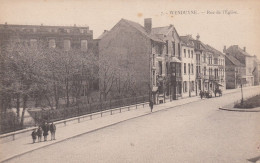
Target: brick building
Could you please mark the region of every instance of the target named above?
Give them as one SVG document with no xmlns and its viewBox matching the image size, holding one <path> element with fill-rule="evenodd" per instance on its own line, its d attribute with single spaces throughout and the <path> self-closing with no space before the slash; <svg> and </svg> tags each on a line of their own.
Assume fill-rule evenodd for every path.
<svg viewBox="0 0 260 163">
<path fill-rule="evenodd" d="M 105 99 L 116 95 L 122 97 L 128 95 L 152 95 L 153 100 L 156 104 L 158 101 L 158 94 L 162 92 L 157 89 L 161 89 L 159 76 L 163 76 L 165 73 L 165 62 L 164 57 L 166 53 L 166 46 L 164 41 L 158 37 L 151 34 L 152 28 L 152 19 L 145 19 L 144 23 L 144 27 L 137 23 L 122 18 L 111 30 L 100 39 L 98 43 L 99 49 L 100 71 L 100 89 L 101 93 Z"/>
</svg>

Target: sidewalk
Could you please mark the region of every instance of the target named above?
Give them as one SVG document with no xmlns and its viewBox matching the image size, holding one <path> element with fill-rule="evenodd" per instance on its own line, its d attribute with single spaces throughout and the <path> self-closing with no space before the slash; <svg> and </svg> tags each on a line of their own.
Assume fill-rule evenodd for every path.
<svg viewBox="0 0 260 163">
<path fill-rule="evenodd" d="M 0 162 L 6 161 L 14 157 L 17 157 L 26 153 L 57 143 L 79 136 L 88 133 L 120 123 L 126 121 L 143 116 L 148 115 L 146 114 L 151 114 L 149 106 L 145 104 L 144 109 L 142 105 L 137 108 L 131 107 L 129 112 L 127 108 L 122 110 L 122 114 L 119 114 L 119 111 L 114 113 L 113 115 L 110 115 L 110 112 L 104 113 L 102 118 L 100 118 L 100 115 L 96 115 L 92 120 L 86 120 L 79 123 L 71 124 L 65 127 L 61 127 L 57 128 L 56 136 L 56 140 L 50 141 L 50 134 L 47 142 L 43 142 L 32 144 L 32 140 L 30 134 L 26 137 L 2 144 L 1 143 L 0 158 Z M 158 111 L 171 108 L 190 103 L 202 100 L 198 96 L 189 98 L 181 99 L 161 104 L 154 106 L 153 112 L 158 112 Z M 234 90 L 227 90 L 223 93 L 227 94 L 239 91 L 238 89 Z"/>
</svg>

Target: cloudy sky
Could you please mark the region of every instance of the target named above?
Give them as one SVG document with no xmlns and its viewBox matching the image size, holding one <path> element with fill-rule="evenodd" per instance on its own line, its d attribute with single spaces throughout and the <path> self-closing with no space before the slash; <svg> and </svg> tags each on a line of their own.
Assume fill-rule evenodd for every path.
<svg viewBox="0 0 260 163">
<path fill-rule="evenodd" d="M 198 0 L 194 1 L 186 0 L 179 1 L 173 0 L 111 0 L 109 1 L 99 0 L 24 0 L 0 0 L 0 24 L 7 22 L 8 24 L 61 25 L 66 25 L 89 26 L 94 32 L 94 38 L 98 37 L 105 29 L 109 30 L 122 18 L 128 19 L 139 23 L 143 25 L 143 18 L 152 18 L 153 23 L 153 27 L 166 26 L 170 24 L 174 25 L 180 35 L 190 34 L 195 38 L 198 32 L 202 41 L 222 51 L 224 45 L 228 46 L 233 45 L 239 45 L 242 49 L 245 45 L 248 52 L 253 55 L 257 55 L 260 60 L 260 3 L 256 0 L 224 0 Z"/>
</svg>

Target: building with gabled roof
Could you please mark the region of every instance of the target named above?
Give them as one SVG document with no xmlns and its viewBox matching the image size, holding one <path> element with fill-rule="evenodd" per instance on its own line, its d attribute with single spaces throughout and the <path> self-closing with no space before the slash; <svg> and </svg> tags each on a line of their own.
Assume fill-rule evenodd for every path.
<svg viewBox="0 0 260 163">
<path fill-rule="evenodd" d="M 232 56 L 242 64 L 246 65 L 245 66 L 246 71 L 245 78 L 246 76 L 245 86 L 250 86 L 254 85 L 254 78 L 258 76 L 254 76 L 253 71 L 255 67 L 255 64 L 254 64 L 256 57 L 251 55 L 250 54 L 246 52 L 246 48 L 245 46 L 242 50 L 238 45 L 233 45 L 226 49 L 224 46 L 224 49 L 225 53 L 230 55 Z"/>
<path fill-rule="evenodd" d="M 243 83 L 240 83 L 244 80 L 246 80 L 246 73 L 245 64 L 242 64 L 241 62 L 231 55 L 230 56 L 228 52 L 225 56 L 225 60 L 226 70 L 225 68 L 226 76 L 226 88 L 228 89 L 232 89 L 237 88 Z"/>
<path fill-rule="evenodd" d="M 165 74 L 159 75 L 158 77 L 163 79 L 164 80 L 160 80 L 160 86 L 162 86 L 164 82 L 164 86 L 166 89 L 166 91 L 161 91 L 161 94 L 159 94 L 159 98 L 163 96 L 167 99 L 173 100 L 177 99 L 182 96 L 182 86 L 181 65 L 181 43 L 179 35 L 177 31 L 174 26 L 171 23 L 169 26 L 159 27 L 152 28 L 151 34 L 161 39 L 165 42 L 166 46 L 166 53 L 164 57 L 157 57 L 158 63 L 162 65 L 166 68 Z M 163 89 L 158 89 L 161 90 Z"/>
<path fill-rule="evenodd" d="M 100 66 L 99 72 L 100 80 L 100 92 L 104 100 L 111 98 L 115 98 L 127 96 L 147 96 L 152 97 L 154 102 L 157 103 L 159 80 L 158 76 L 165 74 L 165 66 L 162 65 L 162 62 L 159 62 L 158 58 L 164 58 L 166 53 L 166 47 L 165 42 L 157 36 L 152 34 L 152 19 L 144 19 L 144 26 L 132 21 L 124 19 L 122 19 L 98 41 Z"/>
</svg>

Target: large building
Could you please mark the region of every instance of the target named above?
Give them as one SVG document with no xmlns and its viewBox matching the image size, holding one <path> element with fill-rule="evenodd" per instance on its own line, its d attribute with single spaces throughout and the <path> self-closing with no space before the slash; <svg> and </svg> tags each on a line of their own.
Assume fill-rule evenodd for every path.
<svg viewBox="0 0 260 163">
<path fill-rule="evenodd" d="M 61 53 L 70 52 L 68 51 L 78 50 L 80 53 L 97 55 L 97 45 L 93 38 L 93 31 L 88 29 L 90 27 L 79 27 L 75 25 L 73 26 L 58 26 L 36 25 L 15 25 L 4 23 L 6 24 L 0 24 L 0 52 L 3 53 L 7 48 L 14 43 L 28 46 L 30 48 L 34 46 L 41 46 L 45 50 L 50 48 L 59 49 Z M 93 79 L 83 82 L 85 89 L 90 89 L 98 90 L 98 79 Z M 98 67 L 97 65 L 92 68 L 93 73 L 98 73 Z"/>
<path fill-rule="evenodd" d="M 119 96 L 121 97 L 131 95 L 148 95 L 148 93 L 156 104 L 158 101 L 158 94 L 162 92 L 163 87 L 160 82 L 160 78 L 165 76 L 166 73 L 165 64 L 166 46 L 164 41 L 158 37 L 151 34 L 152 28 L 152 19 L 145 19 L 144 23 L 144 27 L 137 23 L 122 18 L 111 30 L 99 40 L 99 53 L 100 67 L 99 71 L 100 83 L 100 91 L 104 99 L 107 99 L 108 97 L 113 98 L 112 96 Z"/>
<path fill-rule="evenodd" d="M 81 49 L 86 51 L 90 49 L 94 46 L 93 41 L 93 31 L 88 29 L 90 28 L 88 27 L 77 27 L 76 25 L 72 26 L 56 26 L 34 25 L 10 25 L 6 23 L 7 24 L 0 24 L 0 38 L 1 44 L 9 44 L 13 41 L 24 41 L 31 45 L 37 44 L 37 43 L 41 41 L 43 43 L 47 46 L 55 48 L 61 48 L 65 50 L 68 50 L 72 48 L 76 48 Z"/>
</svg>

